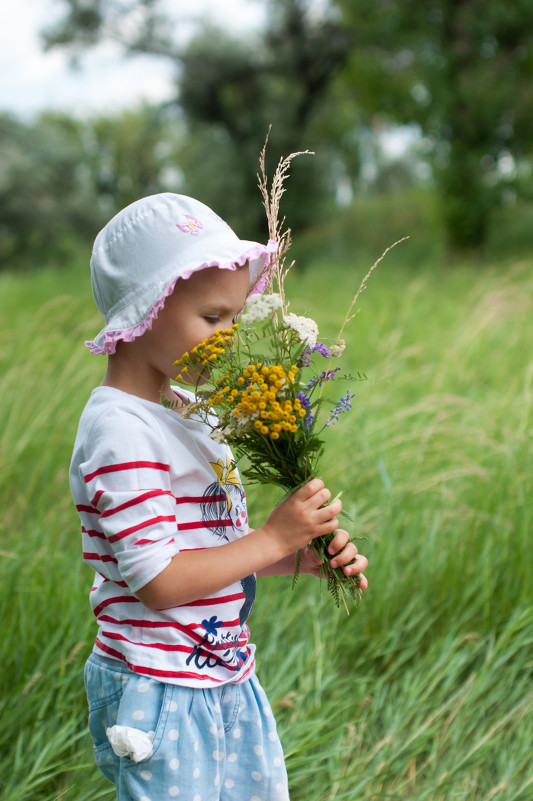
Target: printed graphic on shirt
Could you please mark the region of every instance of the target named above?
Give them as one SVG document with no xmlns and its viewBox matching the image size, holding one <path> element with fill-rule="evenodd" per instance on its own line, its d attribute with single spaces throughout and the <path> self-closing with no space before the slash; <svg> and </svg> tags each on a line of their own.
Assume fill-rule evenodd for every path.
<svg viewBox="0 0 533 801">
<path fill-rule="evenodd" d="M 232 671 L 239 671 L 248 658 L 247 651 L 240 649 L 239 635 L 219 633 L 218 629 L 225 624 L 215 614 L 211 618 L 202 620 L 202 626 L 205 633 L 201 642 L 194 646 L 186 661 L 187 666 L 193 665 L 198 670 L 212 669 L 217 666 L 221 666 Z"/>
<path fill-rule="evenodd" d="M 234 531 L 242 531 L 248 522 L 245 503 L 245 495 L 233 462 L 227 457 L 225 466 L 221 458 L 216 462 L 210 462 L 217 480 L 208 486 L 203 495 L 202 508 L 202 520 L 210 531 L 221 539 L 228 541 L 226 529 L 229 525 Z"/>
<path fill-rule="evenodd" d="M 225 465 L 222 459 L 210 463 L 218 479 L 206 488 L 203 496 L 202 507 L 202 520 L 207 528 L 218 538 L 229 541 L 226 531 L 227 527 L 231 527 L 235 531 L 242 531 L 248 522 L 245 501 L 245 494 L 234 464 L 227 455 Z M 245 600 L 239 614 L 239 621 L 242 626 L 251 614 L 254 604 L 256 589 L 256 577 L 252 574 L 241 580 L 241 586 L 245 595 Z"/>
</svg>

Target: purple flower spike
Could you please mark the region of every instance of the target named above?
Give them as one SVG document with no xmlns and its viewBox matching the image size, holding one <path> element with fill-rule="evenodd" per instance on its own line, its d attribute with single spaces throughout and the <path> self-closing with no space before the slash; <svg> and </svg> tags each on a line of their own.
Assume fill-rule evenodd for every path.
<svg viewBox="0 0 533 801">
<path fill-rule="evenodd" d="M 324 382 L 333 378 L 337 372 L 342 368 L 337 367 L 336 368 L 323 371 L 320 375 L 313 377 L 306 387 L 304 391 L 308 391 L 317 385 L 321 387 Z"/>
<path fill-rule="evenodd" d="M 331 354 L 329 349 L 323 343 L 319 342 L 317 342 L 313 350 L 319 352 L 322 356 L 326 358 L 330 358 Z"/>
<path fill-rule="evenodd" d="M 311 402 L 309 398 L 303 393 L 305 392 L 300 391 L 297 396 L 300 401 L 303 409 L 307 410 L 307 414 L 304 420 L 304 426 L 307 431 L 311 429 L 314 418 L 309 409 Z"/>
<path fill-rule="evenodd" d="M 304 350 L 300 359 L 300 364 L 303 366 L 310 366 L 310 358 L 312 353 L 317 352 L 321 354 L 324 358 L 330 358 L 331 354 L 329 350 L 326 345 L 318 341 L 312 349 L 308 347 Z"/>
<path fill-rule="evenodd" d="M 340 414 L 345 412 L 349 410 L 353 405 L 349 402 L 355 397 L 355 393 L 350 393 L 348 390 L 346 397 L 341 397 L 341 398 L 331 412 L 330 418 L 326 421 L 325 426 L 333 425 L 338 421 Z"/>
<path fill-rule="evenodd" d="M 303 408 L 308 409 L 310 405 L 310 399 L 305 395 L 303 391 L 299 391 L 297 396 L 300 401 Z"/>
</svg>

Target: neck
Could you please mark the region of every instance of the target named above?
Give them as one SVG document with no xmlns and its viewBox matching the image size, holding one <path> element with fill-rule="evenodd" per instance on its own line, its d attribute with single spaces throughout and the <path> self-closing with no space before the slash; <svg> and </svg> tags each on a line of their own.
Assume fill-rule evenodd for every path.
<svg viewBox="0 0 533 801">
<path fill-rule="evenodd" d="M 170 379 L 156 371 L 147 368 L 143 369 L 137 365 L 134 371 L 128 363 L 121 359 L 115 359 L 114 355 L 109 357 L 107 369 L 101 386 L 110 386 L 152 402 L 159 403 L 164 400 L 175 402 L 177 397 L 170 384 Z"/>
</svg>

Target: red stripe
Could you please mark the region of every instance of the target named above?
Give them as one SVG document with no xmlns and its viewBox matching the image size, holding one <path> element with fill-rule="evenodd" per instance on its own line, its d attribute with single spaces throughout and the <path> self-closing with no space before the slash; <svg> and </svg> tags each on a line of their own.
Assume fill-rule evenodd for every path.
<svg viewBox="0 0 533 801">
<path fill-rule="evenodd" d="M 175 518 L 174 514 L 169 516 L 159 516 L 142 522 L 127 529 L 122 530 L 116 534 L 109 537 L 108 540 L 110 543 L 118 541 L 139 530 L 161 522 L 175 522 Z"/>
<path fill-rule="evenodd" d="M 186 637 L 194 640 L 198 643 L 203 642 L 203 636 L 198 635 L 193 628 L 184 625 L 177 622 L 168 624 L 160 622 L 131 619 L 125 619 L 122 621 L 114 619 L 107 615 L 103 615 L 98 619 L 118 625 L 122 624 L 134 626 L 140 628 L 163 628 L 165 627 L 174 629 L 178 631 Z M 149 643 L 136 643 L 129 640 L 125 640 L 141 647 Z"/>
<path fill-rule="evenodd" d="M 169 653 L 175 653 L 179 652 L 189 654 L 193 651 L 192 647 L 180 644 L 174 645 L 158 642 L 136 642 L 116 632 L 102 630 L 101 635 L 109 639 L 127 643 L 136 647 L 149 648 L 162 651 Z M 200 638 L 197 640 L 202 643 L 204 652 L 209 655 L 216 655 L 217 651 L 228 651 L 227 646 L 223 643 L 214 643 L 212 647 L 208 647 L 208 644 Z M 244 638 L 239 640 L 238 647 L 246 646 L 247 640 Z"/>
<path fill-rule="evenodd" d="M 228 603 L 238 600 L 241 600 L 245 598 L 244 593 L 237 593 L 237 594 L 219 597 L 212 598 L 208 598 L 191 602 L 184 604 L 180 605 L 180 607 L 193 607 L 214 605 Z"/>
<path fill-rule="evenodd" d="M 116 596 L 107 599 L 101 602 L 93 611 L 95 616 L 98 617 L 101 611 L 108 606 L 117 603 L 141 603 L 138 599 L 133 596 Z"/>
<path fill-rule="evenodd" d="M 165 496 L 172 496 L 172 493 L 168 491 L 158 490 L 154 489 L 139 496 L 116 507 L 107 510 L 102 513 L 101 517 L 107 517 L 143 502 L 154 497 Z"/>
<path fill-rule="evenodd" d="M 82 534 L 86 534 L 90 537 L 96 537 L 101 539 L 106 540 L 106 536 L 105 535 L 102 531 L 94 530 L 90 530 L 84 529 L 86 528 L 82 526 L 81 528 Z"/>
<path fill-rule="evenodd" d="M 202 528 L 206 528 L 206 521 L 192 521 L 190 522 L 182 523 L 178 523 L 178 531 L 184 531 Z M 232 523 L 230 519 L 221 520 L 209 521 L 209 528 L 216 526 L 232 526 Z"/>
<path fill-rule="evenodd" d="M 96 637 L 96 646 L 111 657 L 116 658 L 125 663 L 130 670 L 140 674 L 154 676 L 162 678 L 189 679 L 193 679 L 201 681 L 210 681 L 218 684 L 224 681 L 221 679 L 217 679 L 212 676 L 183 671 L 166 671 L 134 664 L 128 661 L 123 654 L 108 646 Z M 250 673 L 254 665 L 254 660 L 251 666 L 244 674 L 243 679 Z"/>
<path fill-rule="evenodd" d="M 106 637 L 109 639 L 125 642 L 138 647 L 155 649 L 156 650 L 161 650 L 167 652 L 181 652 L 189 654 L 193 651 L 192 647 L 183 645 L 171 645 L 163 643 L 155 643 L 145 642 L 141 643 L 133 641 L 117 633 L 102 630 L 102 636 Z"/>
<path fill-rule="evenodd" d="M 120 587 L 128 589 L 128 586 L 126 582 L 115 579 L 109 579 L 111 578 L 105 576 L 101 573 L 97 573 L 102 579 L 103 580 L 101 585 L 106 582 L 111 582 L 115 584 Z M 95 587 L 94 589 L 99 589 L 99 587 L 97 588 Z"/>
<path fill-rule="evenodd" d="M 191 496 L 187 497 L 175 497 L 176 504 L 195 503 L 205 503 L 206 498 L 205 500 L 204 496 Z M 227 499 L 226 493 L 221 493 L 223 494 L 216 495 L 209 499 L 218 502 L 225 502 Z"/>
<path fill-rule="evenodd" d="M 99 514 L 99 513 L 98 509 L 92 506 L 77 504 L 76 508 L 78 512 L 94 513 Z"/>
<path fill-rule="evenodd" d="M 91 501 L 92 504 L 96 507 L 102 495 L 104 495 L 104 491 L 102 490 L 98 490 Z"/>
<path fill-rule="evenodd" d="M 100 555 L 96 553 L 91 553 L 83 552 L 83 559 L 86 561 L 91 561 L 112 562 L 118 564 L 117 559 L 109 555 Z"/>
<path fill-rule="evenodd" d="M 112 472 L 116 472 L 128 470 L 144 469 L 145 468 L 163 471 L 170 472 L 170 466 L 167 464 L 148 461 L 132 461 L 134 462 L 129 462 L 105 465 L 84 477 L 85 483 L 88 483 L 98 476 Z"/>
</svg>

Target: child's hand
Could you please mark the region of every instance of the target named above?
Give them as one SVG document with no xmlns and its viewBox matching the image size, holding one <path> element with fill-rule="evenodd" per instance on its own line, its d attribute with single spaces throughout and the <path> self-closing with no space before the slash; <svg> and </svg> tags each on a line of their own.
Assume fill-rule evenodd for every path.
<svg viewBox="0 0 533 801">
<path fill-rule="evenodd" d="M 284 555 L 288 555 L 306 547 L 311 540 L 335 532 L 339 524 L 336 516 L 340 513 L 342 506 L 340 499 L 336 499 L 330 505 L 325 505 L 331 499 L 331 493 L 324 485 L 322 480 L 315 478 L 288 497 L 273 510 L 262 528 L 275 540 Z"/>
<path fill-rule="evenodd" d="M 334 537 L 328 547 L 328 552 L 333 558 L 329 559 L 331 568 L 343 567 L 344 574 L 348 576 L 360 574 L 360 588 L 363 590 L 368 588 L 368 581 L 362 573 L 368 565 L 368 559 L 359 553 L 354 543 L 349 541 L 349 534 L 345 530 L 337 529 Z M 300 572 L 305 573 L 310 573 L 317 576 L 321 576 L 320 566 L 322 562 L 311 549 L 307 548 L 304 553 L 300 566 Z"/>
</svg>

